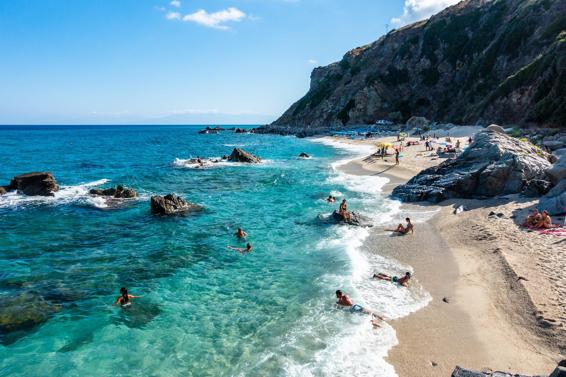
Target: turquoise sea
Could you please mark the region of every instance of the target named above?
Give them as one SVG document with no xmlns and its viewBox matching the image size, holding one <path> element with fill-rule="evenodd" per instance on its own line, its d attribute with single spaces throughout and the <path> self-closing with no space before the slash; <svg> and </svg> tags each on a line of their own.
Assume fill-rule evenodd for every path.
<svg viewBox="0 0 566 377">
<path fill-rule="evenodd" d="M 370 151 L 324 140 L 227 132 L 200 135 L 196 126 L 54 126 L 45 127 L 0 127 L 1 167 L 0 184 L 8 184 L 12 176 L 31 171 L 52 171 L 62 189 L 52 198 L 33 198 L 11 193 L 0 197 L 0 306 L 19 305 L 22 315 L 42 316 L 43 324 L 12 332 L 0 325 L 0 376 L 395 376 L 394 368 L 383 359 L 397 341 L 394 330 L 387 324 L 375 331 L 367 317 L 335 307 L 335 289 L 347 291 L 355 301 L 395 319 L 423 307 L 431 297 L 420 289 L 409 290 L 368 279 L 377 270 L 399 274 L 409 268 L 368 251 L 368 229 L 334 225 L 325 220 L 336 206 L 322 200 L 331 193 L 348 199 L 350 208 L 370 216 L 377 225 L 402 220 L 400 204 L 387 198 L 380 192 L 387 178 L 346 175 L 338 167 Z M 173 192 L 205 207 L 204 212 L 178 217 L 154 217 L 149 212 L 149 196 Z M 230 153 L 234 147 L 240 147 L 265 159 L 261 165 L 220 164 L 207 169 L 194 169 L 184 161 L 192 156 L 215 157 Z M 88 195 L 89 188 L 115 186 L 119 183 L 138 191 L 140 198 L 116 206 Z M 248 233 L 255 250 L 246 256 L 227 249 L 226 245 L 243 246 L 232 234 L 241 225 Z M 133 294 L 142 296 L 127 310 L 111 306 L 123 285 Z M 312 159 L 297 159 L 301 151 L 313 155 Z"/>
</svg>

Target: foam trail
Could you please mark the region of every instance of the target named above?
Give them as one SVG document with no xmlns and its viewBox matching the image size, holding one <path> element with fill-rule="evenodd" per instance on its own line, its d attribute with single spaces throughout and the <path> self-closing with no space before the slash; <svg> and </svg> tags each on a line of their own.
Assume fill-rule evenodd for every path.
<svg viewBox="0 0 566 377">
<path fill-rule="evenodd" d="M 92 197 L 89 193 L 90 188 L 100 186 L 110 181 L 107 178 L 77 185 L 65 186 L 61 186 L 60 189 L 51 196 L 46 197 L 42 196 L 27 196 L 13 191 L 1 196 L 0 197 L 0 208 L 18 208 L 30 206 L 45 205 L 63 205 L 71 203 L 85 203 L 98 208 L 107 208 L 108 206 L 104 198 L 98 197 Z"/>
</svg>

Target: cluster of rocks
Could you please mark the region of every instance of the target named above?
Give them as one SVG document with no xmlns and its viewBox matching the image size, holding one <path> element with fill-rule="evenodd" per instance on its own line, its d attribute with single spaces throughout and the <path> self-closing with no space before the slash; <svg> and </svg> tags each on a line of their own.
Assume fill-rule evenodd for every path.
<svg viewBox="0 0 566 377">
<path fill-rule="evenodd" d="M 238 148 L 234 148 L 231 154 L 228 158 L 229 161 L 233 162 L 254 163 L 260 163 L 261 159 L 258 157 L 242 149 Z"/>
<path fill-rule="evenodd" d="M 92 189 L 88 192 L 92 195 L 123 199 L 134 198 L 138 195 L 134 190 L 129 188 L 125 188 L 119 184 L 116 188 L 96 189 Z"/>
<path fill-rule="evenodd" d="M 9 185 L 5 186 L 0 186 L 0 195 L 7 193 L 5 192 L 15 190 L 20 193 L 30 196 L 54 196 L 54 192 L 58 192 L 59 187 L 53 175 L 49 172 L 34 172 L 16 176 L 11 181 Z"/>
<path fill-rule="evenodd" d="M 494 372 L 481 372 L 470 370 L 465 369 L 461 367 L 457 366 L 452 373 L 450 377 L 530 377 L 525 375 L 519 374 L 496 371 Z M 531 376 L 534 377 L 566 377 L 566 360 L 562 360 L 554 370 L 549 376 Z"/>
<path fill-rule="evenodd" d="M 523 129 L 515 128 L 510 132 L 516 133 L 518 136 L 526 138 L 532 143 L 548 150 L 553 151 L 566 147 L 566 130 L 555 128 L 531 128 Z"/>
<path fill-rule="evenodd" d="M 551 156 L 530 143 L 519 140 L 500 132 L 493 127 L 477 134 L 473 142 L 466 151 L 454 159 L 447 160 L 437 166 L 424 170 L 410 180 L 407 184 L 396 187 L 393 192 L 394 196 L 408 202 L 421 201 L 439 202 L 451 198 L 484 198 L 502 195 L 521 193 L 532 196 L 540 196 L 547 193 L 552 186 L 547 174 L 551 166 Z"/>
<path fill-rule="evenodd" d="M 370 219 L 366 217 L 355 212 L 350 212 L 350 217 L 346 218 L 340 214 L 336 209 L 332 214 L 332 218 L 335 222 L 340 223 L 356 226 L 367 227 L 372 227 L 373 225 Z"/>
<path fill-rule="evenodd" d="M 201 206 L 191 203 L 185 200 L 174 194 L 169 194 L 164 196 L 152 196 L 150 201 L 151 209 L 151 213 L 157 215 L 173 215 L 182 214 L 193 211 L 197 211 L 202 210 Z"/>
<path fill-rule="evenodd" d="M 557 215 L 566 213 L 566 148 L 562 148 L 554 152 L 553 154 L 556 158 L 556 160 L 550 169 L 547 170 L 548 176 L 554 187 L 539 200 L 539 209 L 545 209 L 552 215 Z"/>
</svg>

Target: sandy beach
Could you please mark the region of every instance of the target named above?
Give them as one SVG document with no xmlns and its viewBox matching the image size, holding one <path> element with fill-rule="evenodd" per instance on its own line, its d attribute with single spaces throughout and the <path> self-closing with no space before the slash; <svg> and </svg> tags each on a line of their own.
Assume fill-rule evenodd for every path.
<svg viewBox="0 0 566 377">
<path fill-rule="evenodd" d="M 423 286 L 434 298 L 428 306 L 406 317 L 391 322 L 397 333 L 399 345 L 393 348 L 388 357 L 401 377 L 449 375 L 456 365 L 471 369 L 511 371 L 518 373 L 548 375 L 564 356 L 566 347 L 566 245 L 564 238 L 522 230 L 518 225 L 537 201 L 516 196 L 486 200 L 449 200 L 437 206 L 429 204 L 403 204 L 401 218 L 421 211 L 438 211 L 432 219 L 416 224 L 414 235 L 395 237 L 381 229 L 374 229 L 367 246 L 414 268 L 414 284 Z M 345 172 L 358 175 L 383 175 L 391 180 L 385 188 L 387 194 L 397 185 L 407 181 L 421 170 L 443 162 L 442 158 L 424 151 L 422 141 L 420 145 L 403 148 L 400 165 L 394 166 L 394 157 L 367 157 L 343 166 Z M 362 140 L 338 140 L 354 144 L 392 143 L 397 139 L 389 138 Z M 469 210 L 454 215 L 454 208 L 465 205 Z M 464 131 L 459 135 L 462 145 L 466 145 L 468 136 Z M 489 216 L 492 211 L 500 216 Z"/>
</svg>

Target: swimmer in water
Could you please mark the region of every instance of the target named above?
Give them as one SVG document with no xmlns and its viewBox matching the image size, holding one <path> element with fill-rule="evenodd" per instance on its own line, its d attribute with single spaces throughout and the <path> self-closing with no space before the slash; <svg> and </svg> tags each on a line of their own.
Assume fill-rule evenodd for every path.
<svg viewBox="0 0 566 377">
<path fill-rule="evenodd" d="M 120 292 L 121 296 L 118 297 L 113 305 L 119 305 L 122 307 L 127 307 L 131 306 L 131 300 L 135 298 L 139 298 L 143 296 L 136 296 L 129 294 L 127 288 L 123 286 L 120 290 Z"/>
<path fill-rule="evenodd" d="M 336 303 L 341 306 L 349 308 L 350 312 L 355 313 L 361 313 L 368 314 L 372 316 L 371 324 L 375 327 L 380 327 L 380 321 L 384 321 L 384 318 L 380 316 L 374 312 L 365 308 L 358 304 L 354 304 L 349 296 L 340 290 L 336 290 L 336 296 L 337 300 Z"/>
<path fill-rule="evenodd" d="M 231 246 L 227 246 L 228 249 L 236 251 L 244 255 L 248 253 L 251 253 L 253 248 L 252 249 L 252 245 L 249 243 L 248 242 L 245 248 L 240 248 Z"/>
<path fill-rule="evenodd" d="M 331 195 L 329 195 L 329 197 L 325 200 L 330 203 L 334 203 L 336 200 L 336 198 Z"/>
<path fill-rule="evenodd" d="M 374 274 L 373 277 L 382 280 L 391 281 L 392 283 L 396 283 L 403 286 L 408 287 L 409 283 L 409 281 L 411 278 L 411 274 L 410 272 L 406 272 L 405 276 L 399 278 L 396 276 L 390 276 L 386 274 L 382 273 Z"/>
<path fill-rule="evenodd" d="M 236 232 L 235 234 L 239 239 L 243 239 L 247 237 L 247 233 L 241 228 L 239 227 Z"/>
</svg>

